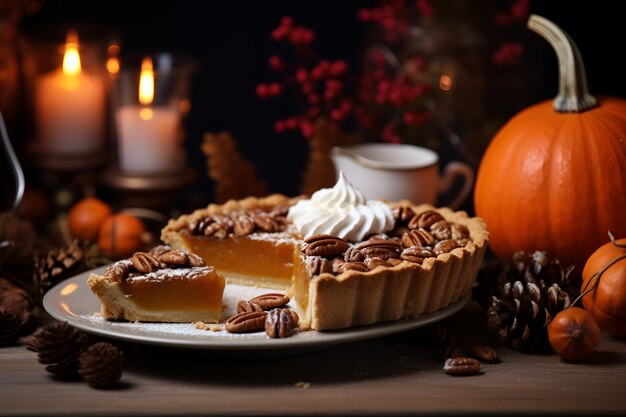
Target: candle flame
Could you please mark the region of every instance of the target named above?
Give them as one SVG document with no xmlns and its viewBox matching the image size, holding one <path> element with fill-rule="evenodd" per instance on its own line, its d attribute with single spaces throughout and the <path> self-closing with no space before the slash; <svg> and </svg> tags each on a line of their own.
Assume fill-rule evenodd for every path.
<svg viewBox="0 0 626 417">
<path fill-rule="evenodd" d="M 139 102 L 143 105 L 147 106 L 153 103 L 154 95 L 154 76 L 153 63 L 150 57 L 145 57 L 142 62 L 141 67 L 140 79 L 139 84 Z"/>
<path fill-rule="evenodd" d="M 108 57 L 106 64 L 106 68 L 109 73 L 114 76 L 118 74 L 120 69 L 120 61 L 119 57 L 120 49 L 119 45 L 115 44 L 112 44 L 107 47 Z"/>
<path fill-rule="evenodd" d="M 82 70 L 80 57 L 78 49 L 78 36 L 75 31 L 71 31 L 67 33 L 64 56 L 63 61 L 63 71 L 65 75 L 74 76 L 80 74 Z"/>
</svg>

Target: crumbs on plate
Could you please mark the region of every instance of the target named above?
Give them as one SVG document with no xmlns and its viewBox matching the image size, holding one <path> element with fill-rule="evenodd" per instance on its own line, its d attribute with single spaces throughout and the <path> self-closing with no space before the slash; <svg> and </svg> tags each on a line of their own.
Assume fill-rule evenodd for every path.
<svg viewBox="0 0 626 417">
<path fill-rule="evenodd" d="M 195 328 L 200 330 L 204 330 L 218 332 L 222 330 L 223 326 L 219 324 L 211 323 L 205 323 L 200 321 L 195 323 Z"/>
</svg>

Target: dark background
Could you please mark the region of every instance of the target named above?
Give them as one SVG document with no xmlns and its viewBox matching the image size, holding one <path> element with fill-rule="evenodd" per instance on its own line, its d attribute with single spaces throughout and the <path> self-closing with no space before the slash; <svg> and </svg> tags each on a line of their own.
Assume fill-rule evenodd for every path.
<svg viewBox="0 0 626 417">
<path fill-rule="evenodd" d="M 296 22 L 316 30 L 315 48 L 323 57 L 347 60 L 352 67 L 357 67 L 368 28 L 356 18 L 357 9 L 375 3 L 350 1 L 283 1 L 275 0 L 253 1 L 197 1 L 183 0 L 122 1 L 47 0 L 39 12 L 24 19 L 25 28 L 52 23 L 62 25 L 91 22 L 108 25 L 119 33 L 123 51 L 145 51 L 162 50 L 190 55 L 199 61 L 200 67 L 194 78 L 191 98 L 192 106 L 187 128 L 188 159 L 201 173 L 199 184 L 210 200 L 211 185 L 205 177 L 205 161 L 199 150 L 203 132 L 231 131 L 239 143 L 242 153 L 254 162 L 260 175 L 270 183 L 271 190 L 292 195 L 298 192 L 301 171 L 307 156 L 307 143 L 299 135 L 276 135 L 272 128 L 275 120 L 290 115 L 289 103 L 262 101 L 255 96 L 255 86 L 260 82 L 272 80 L 272 74 L 267 65 L 267 58 L 277 50 L 269 35 L 284 15 L 292 15 Z M 625 39 L 616 2 L 607 0 L 591 2 L 573 1 L 536 1 L 532 2 L 532 12 L 546 17 L 565 29 L 576 42 L 585 60 L 590 89 L 595 95 L 604 94 L 626 97 L 626 85 L 622 60 Z M 528 70 L 523 95 L 515 98 L 515 105 L 506 111 L 512 113 L 532 103 L 555 96 L 558 84 L 556 58 L 547 43 L 531 32 L 522 38 L 526 47 L 522 65 Z M 506 90 L 491 96 L 493 108 L 510 99 Z"/>
</svg>

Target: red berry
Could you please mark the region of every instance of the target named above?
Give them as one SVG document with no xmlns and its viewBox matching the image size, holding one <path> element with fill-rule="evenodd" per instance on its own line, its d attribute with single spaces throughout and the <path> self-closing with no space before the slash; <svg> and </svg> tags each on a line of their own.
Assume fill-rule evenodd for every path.
<svg viewBox="0 0 626 417">
<path fill-rule="evenodd" d="M 289 28 L 293 26 L 293 18 L 290 16 L 286 16 L 282 17 L 280 25 L 283 27 Z"/>
<path fill-rule="evenodd" d="M 266 98 L 268 95 L 268 86 L 265 84 L 258 84 L 256 88 L 256 93 L 258 97 L 262 98 Z"/>
<path fill-rule="evenodd" d="M 415 113 L 411 111 L 408 111 L 404 113 L 403 117 L 403 121 L 407 124 L 412 124 L 414 123 L 416 119 L 416 115 Z"/>
<path fill-rule="evenodd" d="M 318 66 L 311 70 L 311 77 L 315 80 L 319 79 L 323 77 L 323 70 Z"/>
<path fill-rule="evenodd" d="M 268 63 L 270 68 L 276 71 L 280 71 L 284 68 L 284 64 L 281 57 L 277 55 L 273 55 L 269 57 Z"/>
<path fill-rule="evenodd" d="M 371 21 L 371 15 L 372 17 L 370 10 L 365 8 L 363 8 L 358 10 L 357 15 L 358 19 L 364 22 L 368 22 Z"/>
<path fill-rule="evenodd" d="M 313 125 L 310 121 L 306 120 L 302 120 L 300 123 L 300 129 L 302 134 L 305 138 L 309 138 L 313 133 L 314 129 Z"/>
<path fill-rule="evenodd" d="M 303 83 L 307 81 L 309 73 L 308 75 L 308 73 L 305 69 L 301 68 L 297 70 L 295 76 L 297 81 L 301 83 Z"/>
<path fill-rule="evenodd" d="M 276 133 L 284 133 L 285 129 L 285 126 L 284 122 L 279 120 L 274 123 L 274 129 Z"/>
<path fill-rule="evenodd" d="M 280 27 L 275 29 L 271 32 L 271 36 L 273 40 L 279 41 L 283 40 L 287 35 L 288 32 L 284 29 L 284 28 Z"/>
<path fill-rule="evenodd" d="M 344 115 L 342 111 L 338 109 L 334 109 L 330 112 L 330 116 L 331 120 L 337 121 L 341 121 L 344 117 Z"/>
<path fill-rule="evenodd" d="M 285 120 L 285 128 L 291 130 L 296 129 L 298 125 L 298 122 L 296 118 L 294 117 L 292 117 Z"/>
<path fill-rule="evenodd" d="M 267 94 L 270 96 L 275 96 L 279 95 L 282 91 L 282 87 L 280 84 L 276 83 L 272 83 L 267 86 Z"/>
<path fill-rule="evenodd" d="M 347 72 L 348 66 L 346 62 L 341 60 L 337 60 L 332 63 L 330 67 L 329 71 L 332 76 L 339 76 L 344 74 Z"/>
</svg>

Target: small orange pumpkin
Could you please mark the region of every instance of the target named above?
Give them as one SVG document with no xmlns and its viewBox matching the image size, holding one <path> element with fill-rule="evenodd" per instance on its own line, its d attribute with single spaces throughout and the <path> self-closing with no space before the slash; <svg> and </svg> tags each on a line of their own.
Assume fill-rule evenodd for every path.
<svg viewBox="0 0 626 417">
<path fill-rule="evenodd" d="M 589 313 L 583 309 L 578 307 L 570 307 L 558 313 L 551 321 L 548 327 L 548 335 L 550 343 L 555 352 L 565 359 L 570 360 L 581 360 L 587 358 L 595 349 L 600 340 L 601 332 L 599 325 Z"/>
<path fill-rule="evenodd" d="M 98 238 L 100 226 L 104 220 L 112 214 L 112 208 L 104 201 L 94 197 L 85 197 L 73 205 L 70 209 L 68 216 L 68 225 L 70 233 L 73 238 L 82 240 L 95 242 Z"/>
<path fill-rule="evenodd" d="M 626 125 L 626 100 L 612 97 L 601 97 L 597 100 L 588 93 L 583 64 L 576 46 L 564 32 L 550 21 L 534 15 L 529 19 L 528 26 L 548 40 L 556 50 L 560 69 L 560 90 L 553 102 L 546 101 L 527 108 L 516 115 L 499 130 L 484 153 L 477 172 L 474 199 L 476 214 L 484 219 L 490 232 L 490 247 L 499 258 L 508 259 L 517 251 L 531 252 L 537 249 L 544 250 L 567 266 L 576 265 L 575 273 L 579 275 L 586 259 L 605 241 L 606 231 L 610 229 L 620 235 L 626 235 Z"/>
<path fill-rule="evenodd" d="M 590 256 L 586 263 L 582 274 L 583 282 L 581 290 L 583 307 L 596 319 L 602 329 L 615 336 L 626 336 L 626 238 L 615 240 L 611 234 L 612 241 L 601 246 Z M 588 290 L 588 294 L 583 294 Z"/>
<path fill-rule="evenodd" d="M 146 230 L 145 226 L 141 219 L 129 213 L 120 212 L 113 215 L 104 220 L 99 231 L 98 247 L 104 255 L 114 260 L 128 258 L 141 249 L 143 245 L 144 234 Z"/>
</svg>

